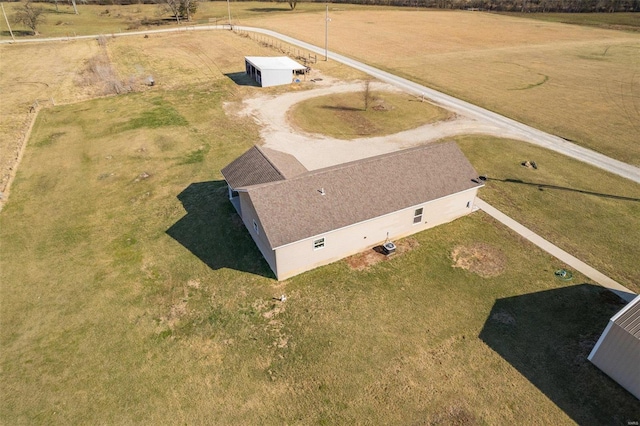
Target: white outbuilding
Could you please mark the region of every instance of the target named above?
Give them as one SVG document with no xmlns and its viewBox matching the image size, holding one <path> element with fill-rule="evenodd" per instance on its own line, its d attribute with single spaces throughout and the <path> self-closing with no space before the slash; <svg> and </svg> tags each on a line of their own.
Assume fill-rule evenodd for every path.
<svg viewBox="0 0 640 426">
<path fill-rule="evenodd" d="M 281 57 L 250 57 L 248 55 L 245 59 L 246 74 L 252 77 L 260 86 L 265 87 L 288 84 L 292 83 L 298 74 L 302 74 L 306 71 L 307 67 L 298 63 L 290 58 L 285 56 Z"/>
</svg>

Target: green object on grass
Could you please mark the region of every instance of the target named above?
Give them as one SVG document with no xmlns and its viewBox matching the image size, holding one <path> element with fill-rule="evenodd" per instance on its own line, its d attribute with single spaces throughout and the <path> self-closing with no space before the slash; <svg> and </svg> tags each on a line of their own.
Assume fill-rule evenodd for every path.
<svg viewBox="0 0 640 426">
<path fill-rule="evenodd" d="M 568 281 L 573 279 L 573 275 L 571 271 L 568 271 L 564 269 L 560 269 L 556 271 L 555 272 L 556 277 L 564 281 Z"/>
</svg>

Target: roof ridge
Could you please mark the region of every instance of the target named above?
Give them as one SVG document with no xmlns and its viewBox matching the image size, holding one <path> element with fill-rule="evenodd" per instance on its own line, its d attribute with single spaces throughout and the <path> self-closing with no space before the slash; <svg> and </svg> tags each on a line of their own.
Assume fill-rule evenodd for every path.
<svg viewBox="0 0 640 426">
<path fill-rule="evenodd" d="M 280 169 L 258 145 L 254 145 L 254 146 L 258 151 L 273 168 L 281 175 L 284 180 L 288 180 L 284 174 Z"/>
<path fill-rule="evenodd" d="M 334 171 L 352 167 L 356 164 L 363 164 L 379 160 L 382 158 L 388 158 L 400 155 L 405 155 L 409 152 L 424 149 L 432 149 L 438 146 L 449 145 L 454 145 L 459 149 L 454 141 L 446 141 L 439 143 L 430 143 L 398 150 L 350 161 L 318 169 L 312 170 L 290 178 L 285 178 L 286 181 L 292 181 L 306 177 L 318 175 Z M 283 182 L 281 181 L 273 181 L 244 187 L 247 188 L 255 189 Z M 266 157 L 265 157 L 274 167 L 280 174 L 282 174 L 278 168 Z M 260 154 L 265 155 L 261 149 Z"/>
</svg>

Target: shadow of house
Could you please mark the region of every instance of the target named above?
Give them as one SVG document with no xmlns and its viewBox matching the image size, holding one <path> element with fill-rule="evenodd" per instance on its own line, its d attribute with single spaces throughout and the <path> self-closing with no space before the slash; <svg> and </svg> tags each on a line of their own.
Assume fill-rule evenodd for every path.
<svg viewBox="0 0 640 426">
<path fill-rule="evenodd" d="M 165 232 L 214 270 L 227 268 L 250 273 L 270 278 L 275 278 L 265 261 L 253 242 L 247 230 L 228 199 L 227 186 L 224 181 L 212 181 L 191 184 L 177 196 L 188 213 Z"/>
<path fill-rule="evenodd" d="M 496 301 L 479 336 L 487 345 L 506 360 L 578 424 L 626 424 L 640 419 L 640 410 L 636 399 L 587 360 L 589 354 L 609 320 L 625 304 L 617 296 L 602 287 L 587 284 L 573 286 L 500 299 Z"/>
<path fill-rule="evenodd" d="M 237 72 L 235 73 L 226 73 L 225 75 L 235 83 L 240 86 L 247 86 L 260 87 L 257 81 L 256 81 L 249 75 L 245 72 Z"/>
</svg>

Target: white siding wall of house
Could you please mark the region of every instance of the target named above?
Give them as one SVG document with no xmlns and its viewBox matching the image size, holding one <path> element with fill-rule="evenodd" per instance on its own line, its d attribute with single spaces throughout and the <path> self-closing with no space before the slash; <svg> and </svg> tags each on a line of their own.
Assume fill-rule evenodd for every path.
<svg viewBox="0 0 640 426">
<path fill-rule="evenodd" d="M 298 274 L 333 262 L 381 244 L 387 237 L 387 232 L 390 240 L 401 238 L 450 221 L 467 214 L 471 213 L 478 188 L 473 188 L 468 190 L 363 222 L 283 246 L 275 249 L 275 263 L 278 269 L 273 269 L 280 281 Z M 324 237 L 324 248 L 314 248 L 314 242 Z M 419 223 L 414 223 L 414 218 L 417 222 L 416 210 L 423 209 Z"/>
<path fill-rule="evenodd" d="M 272 270 L 277 275 L 275 252 L 270 247 L 263 230 L 262 225 L 255 210 L 246 193 L 240 192 L 238 197 L 240 201 L 240 208 L 242 213 L 241 217 L 245 226 L 262 254 Z M 254 220 L 258 230 L 256 231 L 254 224 Z"/>
</svg>

